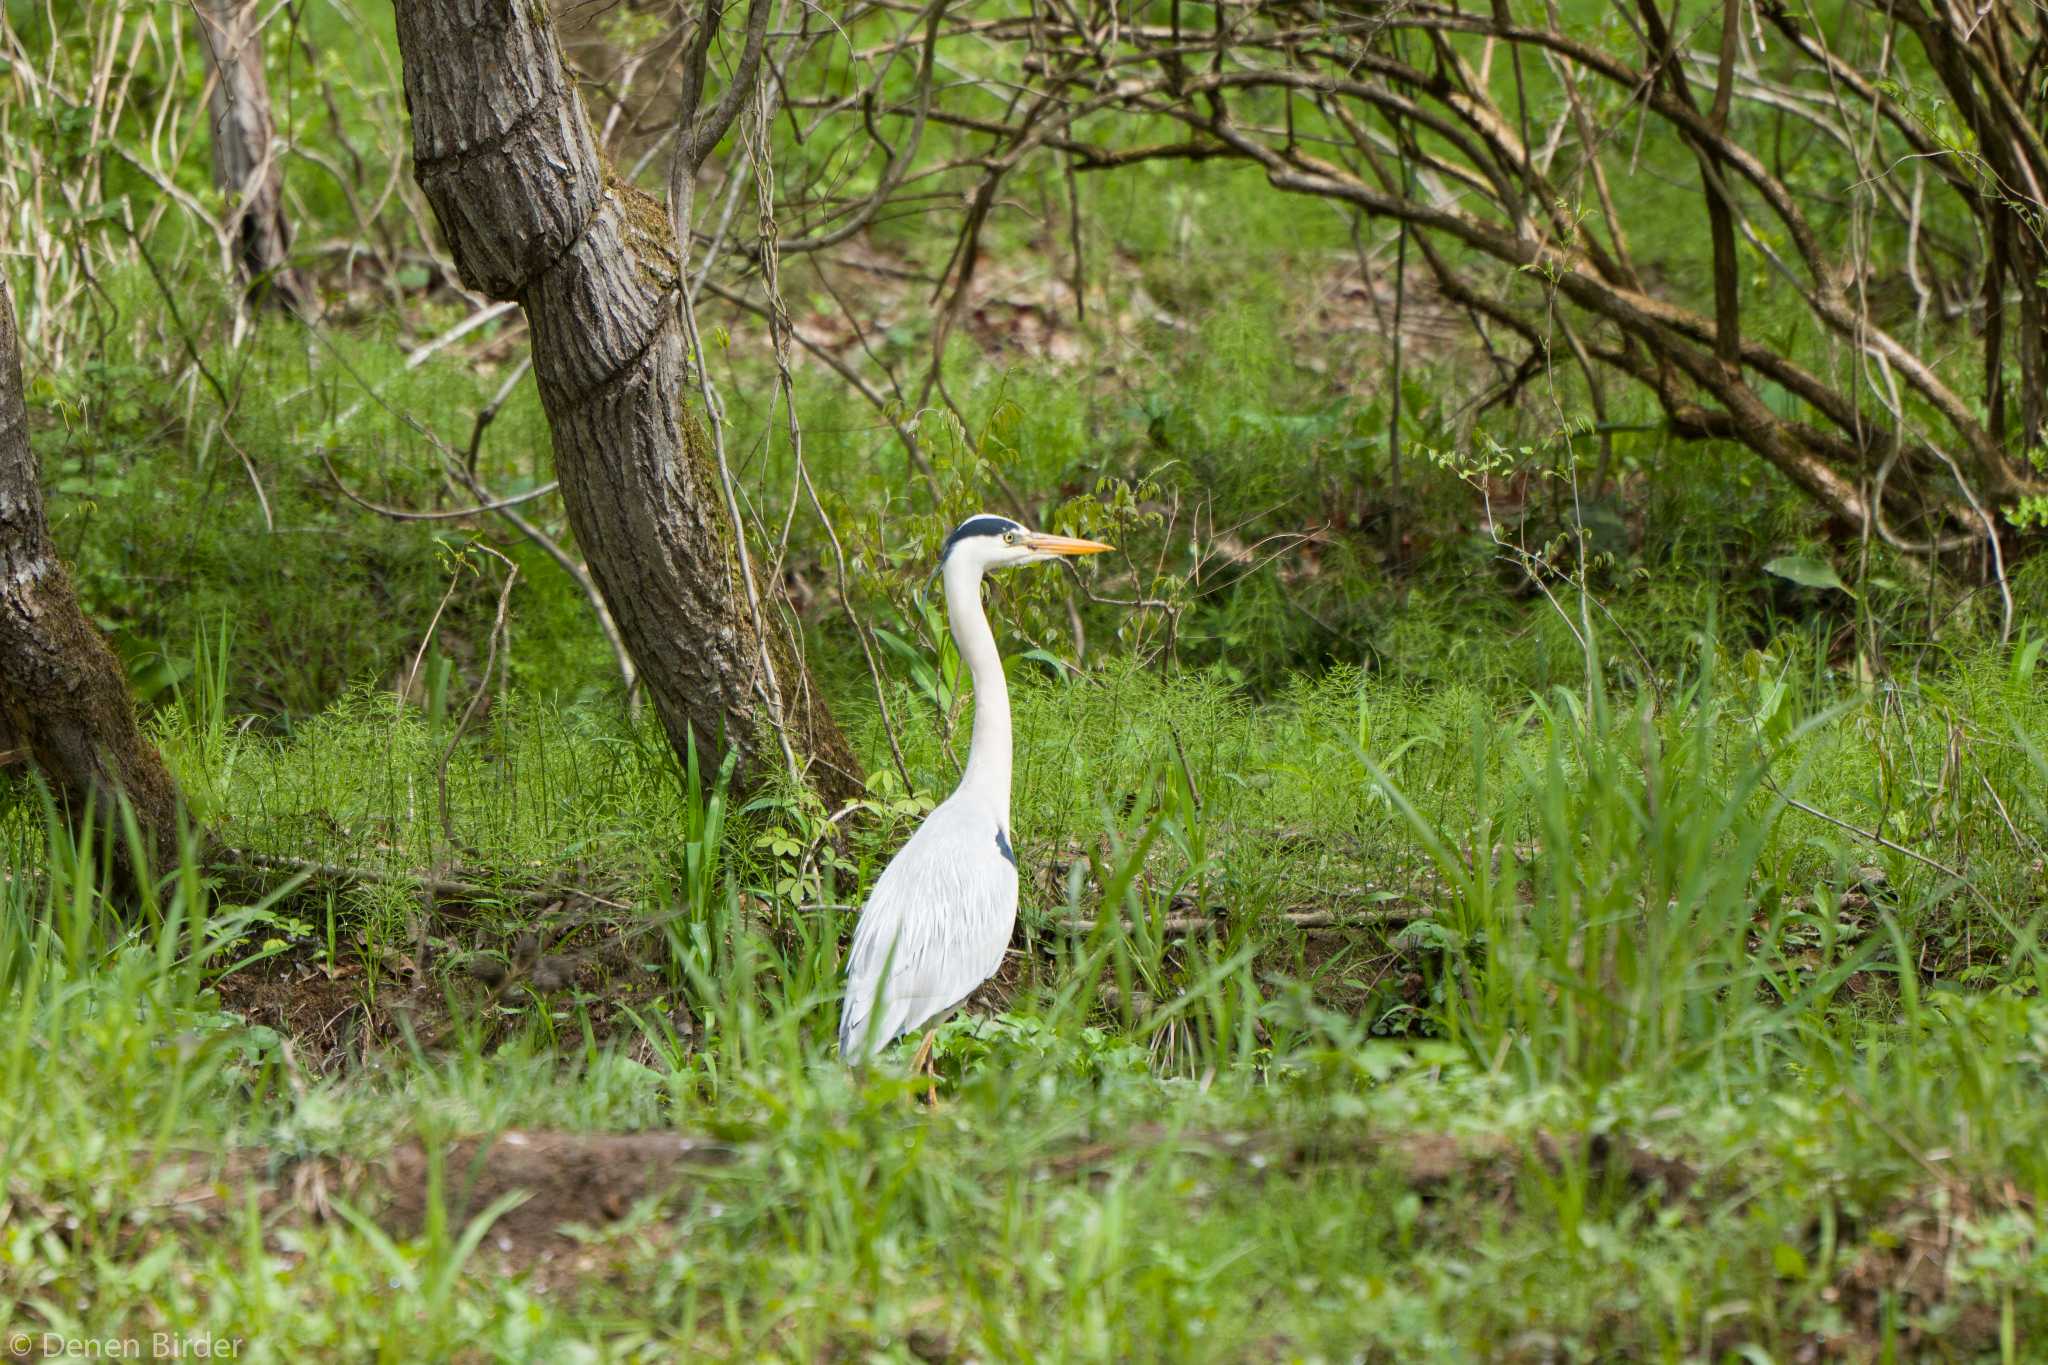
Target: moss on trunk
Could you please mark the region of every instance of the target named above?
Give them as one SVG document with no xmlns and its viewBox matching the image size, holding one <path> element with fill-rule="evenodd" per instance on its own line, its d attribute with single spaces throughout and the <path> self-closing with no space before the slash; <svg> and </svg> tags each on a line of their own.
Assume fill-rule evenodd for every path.
<svg viewBox="0 0 2048 1365">
<path fill-rule="evenodd" d="M 159 755 L 139 730 L 121 664 L 81 607 L 71 580 L 49 537 L 37 463 L 28 441 L 21 358 L 12 297 L 4 276 L 0 276 L 0 746 L 27 760 L 44 779 L 74 824 L 91 808 L 106 813 L 121 796 L 130 803 L 156 865 L 165 866 L 176 849 L 178 792 Z"/>
</svg>

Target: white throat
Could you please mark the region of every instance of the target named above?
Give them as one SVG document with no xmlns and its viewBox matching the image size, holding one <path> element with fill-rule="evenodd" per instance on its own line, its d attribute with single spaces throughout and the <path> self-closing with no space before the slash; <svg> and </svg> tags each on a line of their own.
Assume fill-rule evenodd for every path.
<svg viewBox="0 0 2048 1365">
<path fill-rule="evenodd" d="M 974 713 L 968 757 L 959 790 L 974 793 L 991 803 L 1000 815 L 1004 830 L 1008 829 L 1012 778 L 1012 726 L 1006 680 L 995 639 L 981 602 L 980 587 L 983 571 L 967 554 L 957 554 L 948 558 L 942 573 L 951 632 L 957 648 L 970 673 L 973 686 Z"/>
</svg>

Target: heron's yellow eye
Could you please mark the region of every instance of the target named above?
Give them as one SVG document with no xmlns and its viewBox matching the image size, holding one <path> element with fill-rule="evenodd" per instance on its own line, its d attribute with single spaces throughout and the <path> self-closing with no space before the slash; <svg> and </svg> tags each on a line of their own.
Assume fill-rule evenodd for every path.
<svg viewBox="0 0 2048 1365">
<path fill-rule="evenodd" d="M 1006 532 L 1004 536 L 1005 543 L 1012 545 L 1018 544 L 1022 536 L 1019 531 L 1013 529 Z"/>
</svg>

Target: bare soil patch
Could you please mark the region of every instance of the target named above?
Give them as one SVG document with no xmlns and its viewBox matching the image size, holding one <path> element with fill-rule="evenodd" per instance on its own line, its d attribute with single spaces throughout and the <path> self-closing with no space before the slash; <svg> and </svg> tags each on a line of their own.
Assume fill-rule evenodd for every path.
<svg viewBox="0 0 2048 1365">
<path fill-rule="evenodd" d="M 683 1189 L 692 1168 L 730 1164 L 737 1153 L 729 1145 L 673 1133 L 586 1135 L 509 1130 L 494 1137 L 456 1142 L 442 1157 L 442 1187 L 450 1223 L 460 1226 L 509 1194 L 523 1197 L 493 1224 L 493 1241 L 540 1248 L 563 1238 L 568 1226 L 600 1227 L 622 1219 L 643 1201 L 674 1195 Z M 389 1197 L 381 1212 L 384 1225 L 402 1236 L 418 1235 L 430 1214 L 430 1157 L 418 1144 L 409 1144 L 396 1150 L 386 1166 Z"/>
<path fill-rule="evenodd" d="M 427 1229 L 437 1193 L 452 1237 L 508 1195 L 518 1200 L 493 1220 L 484 1244 L 515 1263 L 525 1263 L 578 1247 L 584 1230 L 602 1230 L 644 1205 L 686 1196 L 692 1175 L 735 1161 L 738 1151 L 727 1143 L 675 1133 L 577 1134 L 509 1129 L 492 1136 L 459 1139 L 434 1152 L 416 1139 L 401 1144 L 383 1156 L 366 1160 L 334 1155 L 299 1159 L 269 1148 L 244 1148 L 215 1159 L 193 1153 L 164 1163 L 173 1203 L 214 1219 L 238 1215 L 253 1187 L 260 1207 L 269 1223 L 335 1218 L 337 1200 L 363 1211 L 394 1239 L 416 1238 Z"/>
</svg>

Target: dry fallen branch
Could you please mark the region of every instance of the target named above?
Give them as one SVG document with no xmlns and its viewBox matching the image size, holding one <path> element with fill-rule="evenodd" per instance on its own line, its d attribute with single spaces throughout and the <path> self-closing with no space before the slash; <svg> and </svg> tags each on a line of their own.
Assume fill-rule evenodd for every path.
<svg viewBox="0 0 2048 1365">
<path fill-rule="evenodd" d="M 237 873 L 251 870 L 303 877 L 309 882 L 347 886 L 396 887 L 415 890 L 436 903 L 467 905 L 517 904 L 527 906 L 544 905 L 575 898 L 600 899 L 577 888 L 557 883 L 528 886 L 492 886 L 481 882 L 421 872 L 390 871 L 259 852 L 218 844 L 213 850 L 209 866 L 215 873 Z"/>
<path fill-rule="evenodd" d="M 633 903 L 557 881 L 528 886 L 492 886 L 477 880 L 429 872 L 389 871 L 258 852 L 222 845 L 214 849 L 212 866 L 216 872 L 257 870 L 303 877 L 309 882 L 403 888 L 416 891 L 436 904 L 541 906 L 581 900 L 632 916 L 642 913 Z M 1226 931 L 1236 922 L 1315 934 L 1347 934 L 1375 927 L 1404 924 L 1436 916 L 1435 907 L 1417 904 L 1346 910 L 1296 910 L 1242 918 L 1227 915 L 1171 914 L 1150 931 L 1177 937 L 1209 931 Z M 1102 921 L 1086 917 L 1062 917 L 1051 920 L 1052 932 L 1069 937 L 1083 937 L 1095 933 Z M 860 907 L 850 903 L 804 905 L 799 913 L 854 913 Z M 1126 932 L 1137 927 L 1126 922 Z"/>
<path fill-rule="evenodd" d="M 1432 907 L 1418 905 L 1358 911 L 1294 911 L 1246 917 L 1231 915 L 1169 915 L 1154 924 L 1144 926 L 1144 932 L 1155 932 L 1170 936 L 1182 936 L 1209 931 L 1227 932 L 1234 924 L 1283 925 L 1296 930 L 1350 930 L 1390 924 L 1400 924 L 1431 917 L 1436 913 Z M 1099 919 L 1075 917 L 1052 920 L 1054 931 L 1071 936 L 1091 935 L 1102 925 Z M 1128 933 L 1140 927 L 1126 920 L 1122 926 Z"/>
</svg>

